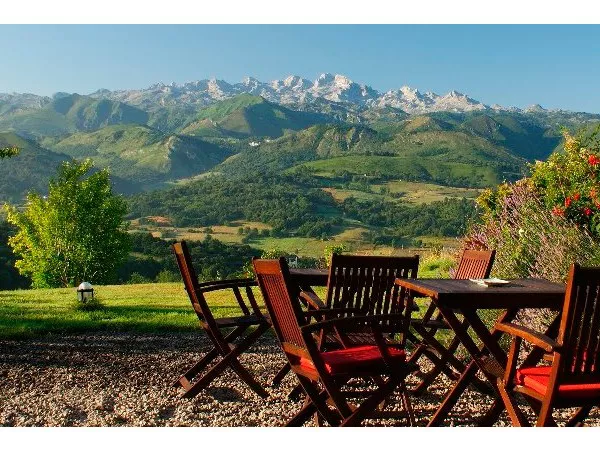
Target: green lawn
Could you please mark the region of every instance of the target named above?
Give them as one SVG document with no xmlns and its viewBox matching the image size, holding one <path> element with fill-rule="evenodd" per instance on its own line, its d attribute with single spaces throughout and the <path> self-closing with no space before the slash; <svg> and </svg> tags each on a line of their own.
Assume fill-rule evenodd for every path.
<svg viewBox="0 0 600 450">
<path fill-rule="evenodd" d="M 18 290 L 12 291 L 0 291 L 0 338 L 23 338 L 50 333 L 67 333 L 90 332 L 107 330 L 120 331 L 154 332 L 177 331 L 193 331 L 199 327 L 197 318 L 191 307 L 181 283 L 153 283 L 149 284 L 96 286 L 96 296 L 104 307 L 93 311 L 83 311 L 77 308 L 75 288 Z M 241 313 L 234 298 L 227 292 L 216 292 L 209 294 L 207 299 L 216 317 L 236 315 Z M 438 258 L 424 258 L 420 266 L 419 277 L 445 277 L 453 263 L 452 258 L 443 256 Z M 325 288 L 318 288 L 317 293 L 323 296 Z M 260 303 L 260 294 L 256 291 L 256 296 Z"/>
<path fill-rule="evenodd" d="M 107 330 L 122 331 L 176 331 L 194 330 L 198 328 L 198 321 L 190 305 L 181 283 L 165 283 L 112 286 L 96 286 L 96 295 L 105 307 L 95 311 L 81 311 L 76 308 L 75 288 L 4 291 L 0 292 L 0 337 L 24 337 L 52 332 L 74 332 Z M 217 316 L 236 315 L 234 303 L 226 296 L 215 293 L 209 299 Z"/>
</svg>

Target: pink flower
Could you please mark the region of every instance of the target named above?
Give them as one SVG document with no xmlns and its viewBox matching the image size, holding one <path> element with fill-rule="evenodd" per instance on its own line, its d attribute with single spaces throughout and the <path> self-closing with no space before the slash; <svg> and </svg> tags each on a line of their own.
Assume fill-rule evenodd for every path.
<svg viewBox="0 0 600 450">
<path fill-rule="evenodd" d="M 589 207 L 585 207 L 583 210 L 584 214 L 589 217 L 591 215 L 592 211 Z"/>
</svg>

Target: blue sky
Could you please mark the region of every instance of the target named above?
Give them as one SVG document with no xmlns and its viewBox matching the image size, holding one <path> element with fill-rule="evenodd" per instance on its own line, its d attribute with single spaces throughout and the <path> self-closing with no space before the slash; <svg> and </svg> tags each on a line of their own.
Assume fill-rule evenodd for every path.
<svg viewBox="0 0 600 450">
<path fill-rule="evenodd" d="M 248 74 L 266 82 L 294 73 L 313 80 L 322 72 L 340 73 L 382 91 L 406 85 L 442 94 L 455 89 L 487 104 L 497 103 L 522 107 L 535 103 L 548 107 L 600 113 L 600 91 L 598 84 L 600 69 L 600 26 L 549 26 L 545 25 L 471 26 L 374 25 L 364 26 L 334 25 L 246 25 L 100 26 L 96 25 L 34 26 L 0 25 L 2 66 L 0 73 L 0 92 L 29 92 L 48 95 L 58 91 L 89 93 L 99 88 L 122 89 L 146 87 L 158 81 L 178 83 L 213 77 L 236 83 Z"/>
</svg>

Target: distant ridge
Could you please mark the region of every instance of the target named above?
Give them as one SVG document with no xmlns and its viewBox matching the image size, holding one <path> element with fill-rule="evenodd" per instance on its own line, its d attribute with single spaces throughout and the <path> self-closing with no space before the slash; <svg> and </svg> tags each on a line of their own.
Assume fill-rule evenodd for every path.
<svg viewBox="0 0 600 450">
<path fill-rule="evenodd" d="M 271 102 L 287 105 L 303 106 L 322 100 L 333 103 L 349 105 L 360 108 L 379 108 L 392 107 L 410 114 L 423 114 L 442 111 L 457 112 L 483 111 L 488 110 L 518 112 L 558 112 L 562 110 L 547 110 L 538 105 L 524 109 L 496 104 L 489 106 L 467 95 L 454 90 L 442 95 L 430 91 L 424 92 L 408 86 L 404 86 L 384 92 L 380 92 L 365 84 L 356 83 L 346 76 L 340 74 L 322 73 L 313 82 L 297 75 L 290 75 L 282 79 L 264 82 L 252 77 L 245 77 L 240 83 L 231 83 L 216 78 L 192 81 L 181 84 L 160 82 L 143 89 L 117 90 L 99 89 L 88 96 L 99 99 L 107 99 L 125 103 L 147 111 L 151 111 L 161 107 L 188 107 L 199 108 L 243 94 L 249 94 L 262 97 Z M 0 94 L 0 113 L 8 111 L 46 106 L 53 98 L 28 94 Z M 69 94 L 59 93 L 54 95 L 54 100 Z"/>
</svg>

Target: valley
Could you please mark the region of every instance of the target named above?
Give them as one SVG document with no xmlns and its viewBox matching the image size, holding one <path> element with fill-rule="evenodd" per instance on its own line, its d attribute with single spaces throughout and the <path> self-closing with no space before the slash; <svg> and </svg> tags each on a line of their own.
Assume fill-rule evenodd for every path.
<svg viewBox="0 0 600 450">
<path fill-rule="evenodd" d="M 156 84 L 145 89 L 125 91 L 99 90 L 89 95 L 58 93 L 49 98 L 30 94 L 0 94 L 0 146 L 19 146 L 21 154 L 0 163 L 0 200 L 20 205 L 29 191 L 44 193 L 60 162 L 92 158 L 97 169 L 109 168 L 114 190 L 128 197 L 130 233 L 150 235 L 163 241 L 181 239 L 202 242 L 213 252 L 247 255 L 276 250 L 306 258 L 320 258 L 328 247 L 339 245 L 354 253 L 393 254 L 459 246 L 457 239 L 476 216 L 475 198 L 487 187 L 522 178 L 533 161 L 545 159 L 561 145 L 560 127 L 591 129 L 600 122 L 600 115 L 546 109 L 536 106 L 526 109 L 486 105 L 454 90 L 443 96 L 406 87 L 382 93 L 338 75 L 322 74 L 314 83 L 295 76 L 265 84 L 249 77 L 237 85 L 218 80 L 202 80 L 181 85 Z M 151 280 L 162 270 L 175 270 L 166 262 L 142 270 L 152 259 L 146 249 L 159 244 L 147 242 L 133 252 L 130 267 L 121 275 L 124 282 L 134 272 Z M 241 269 L 214 255 L 207 273 L 231 274 Z"/>
</svg>

